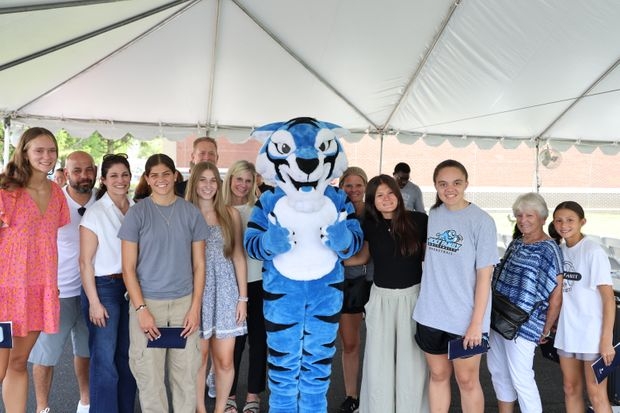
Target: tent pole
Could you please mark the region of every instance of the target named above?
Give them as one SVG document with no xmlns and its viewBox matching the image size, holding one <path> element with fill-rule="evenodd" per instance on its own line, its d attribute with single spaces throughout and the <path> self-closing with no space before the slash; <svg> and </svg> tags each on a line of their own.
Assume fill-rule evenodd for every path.
<svg viewBox="0 0 620 413">
<path fill-rule="evenodd" d="M 539 160 L 540 146 L 540 141 L 541 141 L 540 137 L 536 137 L 535 152 L 535 177 L 536 193 L 540 192 L 541 183 L 540 176 L 540 164 Z"/>
<path fill-rule="evenodd" d="M 102 3 L 110 3 L 117 0 L 74 0 L 72 1 L 61 1 L 53 2 L 45 4 L 39 4 L 19 6 L 12 6 L 0 7 L 0 14 L 18 13 L 40 11 L 44 10 L 61 8 L 68 7 L 74 7 L 79 6 L 92 5 Z"/>
<path fill-rule="evenodd" d="M 4 136 L 3 143 L 3 169 L 5 168 L 9 160 L 10 138 L 9 134 L 10 124 L 10 117 L 5 117 L 3 120 L 3 138 Z"/>
<path fill-rule="evenodd" d="M 183 3 L 190 1 L 191 0 L 174 0 L 167 4 L 165 4 L 130 17 L 123 20 L 92 31 L 90 32 L 56 44 L 46 48 L 16 59 L 12 61 L 0 65 L 0 71 L 2 71 L 38 58 L 73 45 L 103 34 L 118 28 L 151 16 Z"/>
<path fill-rule="evenodd" d="M 304 59 L 298 54 L 279 37 L 246 8 L 242 5 L 240 0 L 232 0 L 241 11 L 249 18 L 287 53 L 300 64 L 321 83 L 341 99 L 353 110 L 370 124 L 376 127 L 376 125 L 364 111 L 357 106 L 329 81 L 316 70 Z"/>
<path fill-rule="evenodd" d="M 191 0 L 190 4 L 184 7 L 167 17 L 137 36 L 129 40 L 129 41 L 100 59 L 56 85 L 28 101 L 28 102 L 22 104 L 17 110 L 17 112 L 21 111 L 22 109 L 58 89 L 72 80 L 95 67 L 126 49 L 135 43 L 139 41 L 164 25 L 174 18 L 183 13 L 190 7 L 200 0 Z M 110 118 L 109 122 L 121 123 Z M 152 123 L 156 125 L 160 124 L 156 122 Z M 0 65 L 0 71 L 3 69 Z M 185 2 L 189 0 L 181 0 Z"/>
<path fill-rule="evenodd" d="M 461 1 L 462 0 L 455 0 L 441 23 L 439 29 L 433 38 L 429 46 L 426 50 L 420 62 L 411 76 L 399 97 L 398 101 L 394 106 L 382 126 L 386 128 L 405 101 L 410 94 L 416 80 L 418 79 L 419 75 L 425 66 L 427 62 L 443 35 L 450 21 Z"/>
<path fill-rule="evenodd" d="M 380 148 L 379 167 L 379 174 L 383 173 L 382 172 L 383 155 L 384 137 L 384 133 L 382 129 L 380 132 Z"/>
<path fill-rule="evenodd" d="M 213 27 L 213 49 L 211 57 L 212 62 L 211 67 L 209 82 L 207 109 L 206 118 L 206 136 L 209 136 L 210 127 L 212 119 L 215 78 L 217 60 L 216 57 L 218 52 L 221 12 L 221 2 L 217 0 L 216 5 L 215 21 Z"/>
</svg>

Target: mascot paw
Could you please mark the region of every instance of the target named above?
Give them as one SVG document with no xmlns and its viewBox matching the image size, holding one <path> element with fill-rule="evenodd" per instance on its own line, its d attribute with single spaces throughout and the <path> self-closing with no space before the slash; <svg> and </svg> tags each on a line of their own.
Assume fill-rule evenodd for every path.
<svg viewBox="0 0 620 413">
<path fill-rule="evenodd" d="M 343 211 L 339 215 L 338 220 L 333 224 L 327 227 L 325 231 L 322 231 L 323 241 L 324 245 L 337 252 L 345 251 L 350 247 L 353 241 L 353 235 L 347 225 L 346 221 L 347 213 Z"/>
<path fill-rule="evenodd" d="M 283 227 L 278 223 L 277 219 L 273 213 L 270 213 L 269 218 L 269 222 L 267 230 L 263 236 L 263 243 L 265 250 L 274 255 L 285 253 L 291 249 L 291 242 L 289 230 Z"/>
</svg>

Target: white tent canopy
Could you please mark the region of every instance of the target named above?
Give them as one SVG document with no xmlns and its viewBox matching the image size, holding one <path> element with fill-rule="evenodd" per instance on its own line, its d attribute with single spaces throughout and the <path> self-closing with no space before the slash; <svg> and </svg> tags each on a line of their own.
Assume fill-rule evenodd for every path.
<svg viewBox="0 0 620 413">
<path fill-rule="evenodd" d="M 254 126 L 298 116 L 311 116 L 340 124 L 354 132 L 352 140 L 366 134 L 397 135 L 400 141 L 412 142 L 418 139 L 470 139 L 512 145 L 523 140 L 548 141 L 562 149 L 574 144 L 595 145 L 616 153 L 620 139 L 620 23 L 620 1 L 612 0 L 583 1 L 579 0 L 257 0 L 65 0 L 3 0 L 0 4 L 0 116 L 10 123 L 13 135 L 25 124 L 67 129 L 72 134 L 86 136 L 96 130 L 108 138 L 120 138 L 128 132 L 141 140 L 161 136 L 177 141 L 191 134 L 217 133 L 242 142 Z"/>
</svg>

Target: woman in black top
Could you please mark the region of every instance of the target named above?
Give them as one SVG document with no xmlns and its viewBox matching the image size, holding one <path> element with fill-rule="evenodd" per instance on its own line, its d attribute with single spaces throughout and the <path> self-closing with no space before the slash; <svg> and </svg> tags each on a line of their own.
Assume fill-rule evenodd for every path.
<svg viewBox="0 0 620 413">
<path fill-rule="evenodd" d="M 419 292 L 419 285 L 421 280 L 427 224 L 427 217 L 425 213 L 405 211 L 401 193 L 395 180 L 387 175 L 379 175 L 368 182 L 365 199 L 365 220 L 363 226 L 365 238 L 363 253 L 371 257 L 374 263 L 374 283 L 366 310 L 367 333 L 359 413 L 383 412 L 412 413 L 428 410 L 426 386 L 428 373 L 423 353 L 414 341 L 415 325 L 411 317 Z"/>
</svg>

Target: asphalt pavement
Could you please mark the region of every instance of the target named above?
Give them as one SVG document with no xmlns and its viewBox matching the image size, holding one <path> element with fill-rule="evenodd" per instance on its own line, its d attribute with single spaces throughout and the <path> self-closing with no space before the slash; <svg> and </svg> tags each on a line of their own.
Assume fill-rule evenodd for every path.
<svg viewBox="0 0 620 413">
<path fill-rule="evenodd" d="M 55 369 L 54 377 L 51 394 L 50 413 L 71 413 L 75 412 L 78 400 L 77 383 L 73 371 L 72 357 L 70 345 L 66 345 L 60 364 Z M 534 362 L 536 377 L 545 413 L 559 413 L 565 411 L 563 398 L 562 381 L 559 365 L 541 357 L 538 351 Z M 340 358 L 340 347 L 338 351 L 334 360 L 331 386 L 328 395 L 329 413 L 336 413 L 338 408 L 345 396 Z M 495 397 L 486 366 L 485 358 L 483 359 L 481 371 L 481 380 L 485 396 L 485 412 L 493 413 L 498 412 Z M 247 350 L 242 362 L 237 398 L 241 402 L 245 400 L 246 385 L 247 355 Z M 459 398 L 455 383 L 453 383 L 453 392 L 450 412 L 461 412 Z M 31 379 L 27 413 L 35 413 L 35 404 L 34 393 Z M 261 404 L 261 412 L 268 412 L 267 395 L 263 394 Z M 213 410 L 213 399 L 207 399 L 209 412 Z M 5 413 L 4 406 L 0 400 L 0 413 Z M 135 413 L 142 412 L 137 403 Z"/>
</svg>

